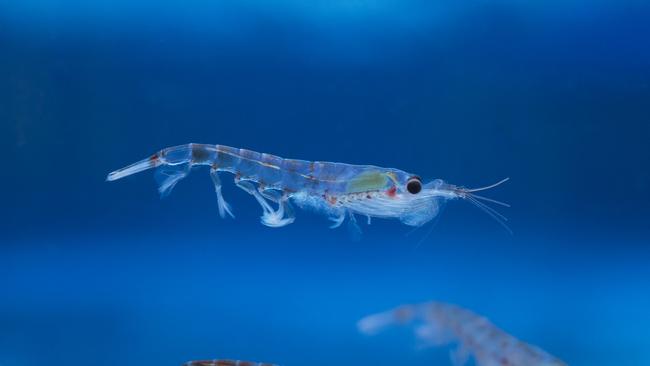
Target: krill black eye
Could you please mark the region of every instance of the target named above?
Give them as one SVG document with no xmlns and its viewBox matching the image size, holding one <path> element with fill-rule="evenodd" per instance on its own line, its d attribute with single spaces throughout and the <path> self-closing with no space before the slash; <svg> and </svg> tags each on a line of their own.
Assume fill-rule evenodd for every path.
<svg viewBox="0 0 650 366">
<path fill-rule="evenodd" d="M 408 192 L 412 194 L 416 194 L 420 192 L 422 188 L 422 186 L 421 181 L 417 178 L 411 178 L 407 183 L 406 187 Z"/>
</svg>

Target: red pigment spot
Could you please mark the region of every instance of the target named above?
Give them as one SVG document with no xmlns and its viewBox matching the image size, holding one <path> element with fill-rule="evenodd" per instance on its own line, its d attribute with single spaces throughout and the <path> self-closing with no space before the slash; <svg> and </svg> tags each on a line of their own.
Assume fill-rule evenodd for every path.
<svg viewBox="0 0 650 366">
<path fill-rule="evenodd" d="M 408 322 L 411 318 L 413 314 L 412 310 L 406 307 L 403 307 L 399 308 L 394 311 L 394 315 L 397 319 L 399 323 L 404 323 Z"/>
<path fill-rule="evenodd" d="M 151 161 L 154 161 L 158 159 L 158 155 L 157 154 L 153 154 L 150 158 Z"/>
<path fill-rule="evenodd" d="M 395 197 L 396 195 L 396 187 L 394 186 L 392 187 L 386 191 L 386 194 L 390 197 Z"/>
</svg>

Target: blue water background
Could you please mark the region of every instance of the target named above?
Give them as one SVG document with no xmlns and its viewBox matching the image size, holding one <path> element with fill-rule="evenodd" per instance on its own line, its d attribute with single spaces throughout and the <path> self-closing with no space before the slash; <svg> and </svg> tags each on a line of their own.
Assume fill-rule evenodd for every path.
<svg viewBox="0 0 650 366">
<path fill-rule="evenodd" d="M 187 360 L 220 357 L 262 360 L 287 365 L 448 365 L 447 348 L 421 350 L 406 329 L 370 338 L 356 333 L 355 322 L 364 315 L 401 304 L 436 299 L 471 308 L 518 337 L 543 348 L 572 365 L 650 365 L 650 25 L 650 6 L 644 1 L 472 1 L 466 2 L 368 1 L 280 1 L 96 2 L 18 0 L 0 3 L 0 145 L 2 160 L 0 195 L 0 365 L 178 365 Z M 259 224 L 260 208 L 252 198 L 226 182 L 225 195 L 234 207 L 237 220 L 219 220 L 213 189 L 205 169 L 194 172 L 167 199 L 159 200 L 150 172 L 112 183 L 103 182 L 107 173 L 165 147 L 188 142 L 220 143 L 294 158 L 389 166 L 467 186 L 480 186 L 511 176 L 511 181 L 488 194 L 513 205 L 505 210 L 513 236 L 468 203 L 451 202 L 428 237 L 429 226 L 415 232 L 396 222 L 375 219 L 356 243 L 343 228 L 330 231 L 326 219 L 301 210 L 294 224 L 277 230 Z"/>
</svg>

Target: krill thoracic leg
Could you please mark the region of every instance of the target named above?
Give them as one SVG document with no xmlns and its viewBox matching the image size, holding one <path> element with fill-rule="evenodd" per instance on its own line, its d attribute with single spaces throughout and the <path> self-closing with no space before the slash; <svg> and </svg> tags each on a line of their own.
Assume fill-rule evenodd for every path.
<svg viewBox="0 0 650 366">
<path fill-rule="evenodd" d="M 222 193 L 222 189 L 221 182 L 219 178 L 217 169 L 213 166 L 210 170 L 210 175 L 212 179 L 217 197 L 218 201 L 218 206 L 220 217 L 224 218 L 227 214 L 233 218 L 234 218 L 234 214 L 232 213 L 230 205 L 224 200 Z"/>
<path fill-rule="evenodd" d="M 254 197 L 259 203 L 263 210 L 261 221 L 264 225 L 272 227 L 281 227 L 290 224 L 296 219 L 291 217 L 284 218 L 285 214 L 285 205 L 281 202 L 278 209 L 274 210 L 255 186 L 251 182 L 237 179 L 235 181 L 236 185 Z"/>
</svg>

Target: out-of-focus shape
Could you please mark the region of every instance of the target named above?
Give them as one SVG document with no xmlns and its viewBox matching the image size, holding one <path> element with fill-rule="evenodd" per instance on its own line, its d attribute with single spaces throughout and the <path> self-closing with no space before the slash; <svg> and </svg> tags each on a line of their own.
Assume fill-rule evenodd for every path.
<svg viewBox="0 0 650 366">
<path fill-rule="evenodd" d="M 187 362 L 182 366 L 279 366 L 274 364 L 268 363 L 263 363 L 255 362 L 240 360 L 216 359 L 214 360 L 205 360 L 191 361 Z"/>
<path fill-rule="evenodd" d="M 416 337 L 423 342 L 423 346 L 438 346 L 454 343 L 458 345 L 451 353 L 452 365 L 459 366 L 466 364 L 470 357 L 474 357 L 477 366 L 567 366 L 564 362 L 535 346 L 523 342 L 495 326 L 486 318 L 455 305 L 438 302 L 430 302 L 420 304 L 404 305 L 394 309 L 365 317 L 358 322 L 358 329 L 363 333 L 373 335 L 389 326 L 398 325 L 414 325 Z"/>
</svg>

